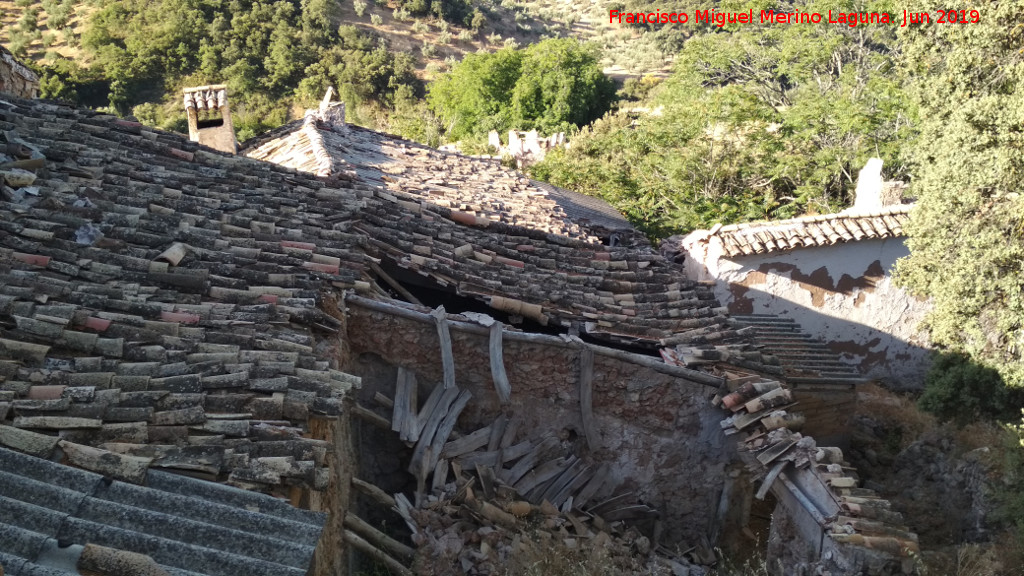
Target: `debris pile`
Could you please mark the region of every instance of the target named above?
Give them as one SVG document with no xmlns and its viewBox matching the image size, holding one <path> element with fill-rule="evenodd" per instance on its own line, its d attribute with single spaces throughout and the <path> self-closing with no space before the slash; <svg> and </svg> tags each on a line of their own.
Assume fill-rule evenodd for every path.
<svg viewBox="0 0 1024 576">
<path fill-rule="evenodd" d="M 733 414 L 720 423 L 726 435 L 740 435 L 740 452 L 750 471 L 762 481 L 754 497 L 762 500 L 770 490 L 776 493 L 782 504 L 799 509 L 792 512 L 795 517 L 809 518 L 802 530 L 817 529 L 827 538 L 821 547 L 833 547 L 836 553 L 819 555 L 832 563 L 826 562 L 823 568 L 842 571 L 857 566 L 869 566 L 872 574 L 899 573 L 912 567 L 912 557 L 919 553 L 918 537 L 904 524 L 902 516 L 872 490 L 861 487 L 856 471 L 844 460 L 842 450 L 835 447 L 818 447 L 814 439 L 799 432 L 805 423 L 804 415 L 790 411 L 795 405 L 791 390 L 782 383 L 759 376 L 725 371 L 726 387 L 713 399 L 712 403 Z"/>
<path fill-rule="evenodd" d="M 412 569 L 421 574 L 502 574 L 518 562 L 534 563 L 545 557 L 572 557 L 581 562 L 593 561 L 621 571 L 684 576 L 705 574 L 700 564 L 715 563 L 716 557 L 707 544 L 676 552 L 657 545 L 661 525 L 658 512 L 638 501 L 636 494 L 616 489 L 610 467 L 591 463 L 573 453 L 573 442 L 551 435 L 532 440 L 520 427 L 521 419 L 504 412 L 492 424 L 463 435 L 454 429 L 457 418 L 470 400 L 470 392 L 438 383 L 418 411 L 416 374 L 400 367 L 394 400 L 378 393 L 375 401 L 392 411 L 391 421 L 360 405 L 355 413 L 381 428 L 396 432 L 413 450 L 409 470 L 417 479 L 417 491 L 411 499 L 402 493 L 390 496 L 358 479 L 355 487 L 398 512 L 407 524 L 417 549 Z M 394 558 L 384 561 L 395 572 L 401 572 Z"/>
</svg>

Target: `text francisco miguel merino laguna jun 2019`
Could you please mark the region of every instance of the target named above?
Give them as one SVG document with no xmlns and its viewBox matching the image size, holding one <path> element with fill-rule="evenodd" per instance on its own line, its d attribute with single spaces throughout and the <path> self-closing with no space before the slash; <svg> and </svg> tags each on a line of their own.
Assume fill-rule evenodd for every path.
<svg viewBox="0 0 1024 576">
<path fill-rule="evenodd" d="M 744 12 L 720 12 L 712 8 L 704 10 L 694 10 L 693 14 L 685 12 L 626 12 L 614 9 L 609 11 L 609 23 L 630 24 L 704 24 L 722 27 L 735 24 L 829 24 L 853 27 L 864 25 L 897 25 L 901 27 L 919 24 L 977 24 L 982 17 L 978 10 L 936 10 L 929 12 L 915 12 L 904 10 L 900 13 L 876 12 L 843 12 L 829 11 L 825 13 L 813 12 L 776 12 L 772 10 L 760 10 L 756 16 L 753 9 Z"/>
</svg>

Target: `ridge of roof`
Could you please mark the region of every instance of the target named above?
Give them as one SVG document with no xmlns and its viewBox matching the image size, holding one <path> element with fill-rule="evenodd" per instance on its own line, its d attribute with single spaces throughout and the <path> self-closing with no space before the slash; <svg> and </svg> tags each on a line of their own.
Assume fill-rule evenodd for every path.
<svg viewBox="0 0 1024 576">
<path fill-rule="evenodd" d="M 440 206 L 471 213 L 496 222 L 517 225 L 594 242 L 615 234 L 622 243 L 645 244 L 646 240 L 634 230 L 627 220 L 606 202 L 532 180 L 491 160 L 440 150 L 374 130 L 322 120 L 323 112 L 310 110 L 303 120 L 292 121 L 266 134 L 246 141 L 240 148 L 241 154 L 325 176 L 330 172 L 354 174 L 364 181 L 382 187 L 393 193 L 404 192 Z"/>
<path fill-rule="evenodd" d="M 899 204 L 868 211 L 855 211 L 851 209 L 831 214 L 805 216 L 781 220 L 752 222 L 724 225 L 716 225 L 709 230 L 696 230 L 681 240 L 684 245 L 706 242 L 713 238 L 720 239 L 724 256 L 736 256 L 760 254 L 806 247 L 826 246 L 865 239 L 900 237 L 904 235 L 904 228 L 914 204 Z"/>
</svg>

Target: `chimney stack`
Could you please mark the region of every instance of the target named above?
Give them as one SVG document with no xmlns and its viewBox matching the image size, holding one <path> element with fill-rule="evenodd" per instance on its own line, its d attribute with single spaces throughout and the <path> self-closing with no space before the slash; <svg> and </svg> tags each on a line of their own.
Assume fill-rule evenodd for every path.
<svg viewBox="0 0 1024 576">
<path fill-rule="evenodd" d="M 227 89 L 226 84 L 184 88 L 184 104 L 187 114 L 190 140 L 224 152 L 237 153 L 237 147 L 227 97 Z"/>
<path fill-rule="evenodd" d="M 906 186 L 901 182 L 896 181 L 884 182 L 882 176 L 882 169 L 883 161 L 878 158 L 870 158 L 858 175 L 854 206 L 848 211 L 860 213 L 867 213 L 878 212 L 884 207 L 901 204 L 903 191 Z"/>
</svg>

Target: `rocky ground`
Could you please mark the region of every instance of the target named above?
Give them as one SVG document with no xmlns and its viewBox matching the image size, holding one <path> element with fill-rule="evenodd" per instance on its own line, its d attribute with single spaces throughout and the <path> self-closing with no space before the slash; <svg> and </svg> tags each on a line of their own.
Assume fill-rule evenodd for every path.
<svg viewBox="0 0 1024 576">
<path fill-rule="evenodd" d="M 974 425 L 960 429 L 948 424 L 940 424 L 932 417 L 919 411 L 911 400 L 876 387 L 868 387 L 860 394 L 849 456 L 861 475 L 865 487 L 876 490 L 902 512 L 910 528 L 917 533 L 923 550 L 920 571 L 925 574 L 991 576 L 1024 574 L 1021 542 L 1014 538 L 1000 508 L 1001 495 L 1016 484 L 1014 470 L 1007 466 L 1007 450 L 1018 450 L 1005 430 L 993 425 Z"/>
</svg>

